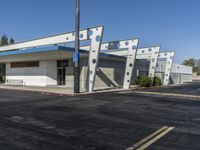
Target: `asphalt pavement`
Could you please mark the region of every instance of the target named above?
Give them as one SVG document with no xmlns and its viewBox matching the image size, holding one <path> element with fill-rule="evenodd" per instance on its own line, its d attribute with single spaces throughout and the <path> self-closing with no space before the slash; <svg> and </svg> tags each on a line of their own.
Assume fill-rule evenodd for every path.
<svg viewBox="0 0 200 150">
<path fill-rule="evenodd" d="M 173 127 L 171 131 L 159 138 L 154 140 L 155 141 L 145 148 L 151 150 L 196 150 L 200 149 L 200 100 L 182 99 L 163 97 L 157 97 L 139 96 L 129 93 L 109 93 L 81 96 L 68 97 L 66 96 L 61 97 L 59 96 L 44 95 L 35 93 L 0 90 L 0 149 L 5 150 L 124 150 L 130 148 L 156 131 L 165 127 Z"/>
<path fill-rule="evenodd" d="M 181 85 L 175 85 L 163 87 L 152 88 L 148 88 L 141 90 L 138 91 L 154 92 L 167 93 L 181 94 L 192 95 L 200 96 L 200 81 L 195 81 L 191 83 L 179 84 Z"/>
</svg>

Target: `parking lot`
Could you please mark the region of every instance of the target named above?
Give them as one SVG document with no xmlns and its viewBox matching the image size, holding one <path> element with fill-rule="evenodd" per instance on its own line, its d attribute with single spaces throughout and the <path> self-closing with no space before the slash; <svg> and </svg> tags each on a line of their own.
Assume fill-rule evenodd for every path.
<svg viewBox="0 0 200 150">
<path fill-rule="evenodd" d="M 180 94 L 189 95 L 193 95 L 200 96 L 200 81 L 195 81 L 192 83 L 187 83 L 175 86 L 174 85 L 165 87 L 163 88 L 150 88 L 144 89 L 141 91 L 152 92 L 168 93 Z"/>
<path fill-rule="evenodd" d="M 199 149 L 200 145 L 199 141 L 200 137 L 200 101 L 198 100 L 164 97 L 137 96 L 132 93 L 108 93 L 82 96 L 66 97 L 55 96 L 26 92 L 8 91 L 2 89 L 0 99 L 0 149 L 7 150 L 34 150 L 36 149 L 49 150 L 116 150 L 135 149 L 146 144 L 146 149 L 151 150 L 159 150 L 163 149 L 168 150 L 195 150 Z M 143 142 L 153 133 L 167 127 L 171 128 L 166 133 L 161 135 L 157 138 L 153 137 L 146 142 Z M 195 82 L 196 89 L 198 87 Z"/>
</svg>

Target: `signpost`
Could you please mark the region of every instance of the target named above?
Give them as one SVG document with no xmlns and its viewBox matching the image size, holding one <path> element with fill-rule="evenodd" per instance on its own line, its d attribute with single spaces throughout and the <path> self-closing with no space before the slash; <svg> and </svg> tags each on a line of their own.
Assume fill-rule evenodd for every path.
<svg viewBox="0 0 200 150">
<path fill-rule="evenodd" d="M 75 50 L 73 58 L 74 64 L 74 93 L 80 93 L 80 76 L 79 71 L 80 73 L 79 62 L 79 54 L 80 42 L 80 38 L 79 40 L 80 32 L 79 34 L 80 30 L 80 0 L 76 0 L 76 10 L 75 25 Z"/>
<path fill-rule="evenodd" d="M 73 63 L 78 62 L 78 53 L 74 52 L 73 55 L 73 62 L 75 62 Z"/>
</svg>

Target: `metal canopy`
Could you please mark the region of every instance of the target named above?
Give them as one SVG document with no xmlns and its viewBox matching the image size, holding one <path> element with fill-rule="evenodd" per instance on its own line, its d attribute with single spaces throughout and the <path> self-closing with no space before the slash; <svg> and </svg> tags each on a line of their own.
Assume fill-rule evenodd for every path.
<svg viewBox="0 0 200 150">
<path fill-rule="evenodd" d="M 94 27 L 83 30 L 80 31 L 80 41 L 92 40 L 91 41 L 89 57 L 89 68 L 90 72 L 89 77 L 89 92 L 92 92 L 93 90 L 94 82 L 95 80 L 96 70 L 98 63 L 99 53 L 103 35 L 103 31 L 104 27 L 102 26 L 96 26 L 98 27 Z M 55 45 L 64 43 L 75 42 L 75 32 L 68 32 L 70 33 L 66 33 L 53 36 L 46 37 L 29 41 L 22 42 L 6 46 L 0 47 L 0 52 L 11 51 L 16 50 L 23 51 L 24 49 L 50 45 Z"/>
<path fill-rule="evenodd" d="M 101 45 L 101 50 L 109 50 L 122 49 L 126 49 L 126 56 L 127 54 L 126 65 L 124 74 L 124 78 L 123 87 L 125 89 L 129 89 L 131 81 L 133 69 L 135 64 L 137 49 L 139 41 L 139 39 L 132 39 L 130 40 L 116 41 L 105 43 Z"/>
<path fill-rule="evenodd" d="M 60 44 L 64 43 L 75 42 L 75 31 L 71 32 L 46 37 L 32 40 L 28 41 L 26 41 L 14 44 L 0 47 L 0 51 L 18 50 L 28 48 L 41 47 L 39 46 L 53 45 Z M 102 26 L 98 26 L 96 27 L 88 28 L 80 31 L 80 40 L 82 41 L 89 40 L 93 40 L 94 36 L 91 36 L 91 33 L 98 31 L 102 31 L 104 27 Z"/>
<path fill-rule="evenodd" d="M 152 78 L 154 78 L 156 69 L 157 62 L 160 49 L 160 47 L 148 47 L 150 48 L 146 48 L 138 49 L 138 50 L 137 54 L 136 59 L 150 59 L 150 63 L 148 76 Z"/>
<path fill-rule="evenodd" d="M 168 52 L 163 52 L 159 53 L 160 49 L 160 47 L 151 47 L 147 48 L 142 48 L 137 50 L 136 60 L 137 59 L 150 59 L 149 75 L 150 77 L 154 77 L 155 75 L 156 67 L 158 59 L 166 59 L 166 65 L 165 74 L 164 76 L 163 85 L 167 85 L 169 84 L 169 80 L 172 67 L 175 53 L 174 51 Z M 124 50 L 107 51 L 102 51 L 103 53 L 116 55 L 118 56 L 122 56 L 126 57 L 127 55 L 127 50 L 123 49 Z"/>
<path fill-rule="evenodd" d="M 119 50 L 125 50 L 126 54 L 125 55 L 127 56 L 126 63 L 125 71 L 124 76 L 123 88 L 125 89 L 129 89 L 131 81 L 133 69 L 135 64 L 136 57 L 138 44 L 139 43 L 139 39 L 131 39 L 131 40 L 113 41 L 101 44 L 101 53 L 114 55 L 116 56 L 120 56 L 122 55 L 118 55 L 111 53 L 108 52 L 112 50 L 116 52 L 117 48 Z M 88 50 L 91 48 L 88 46 L 84 46 L 80 48 L 83 50 Z M 107 51 L 108 53 L 104 52 Z"/>
<path fill-rule="evenodd" d="M 137 52 L 135 49 L 136 54 L 134 54 L 137 60 L 138 59 L 150 59 L 149 73 L 148 76 L 154 78 L 155 74 L 156 67 L 158 58 L 159 50 L 160 52 L 160 48 L 159 46 L 157 47 L 152 47 L 137 49 Z M 105 43 L 104 42 L 101 46 L 101 53 L 110 54 L 118 56 L 122 56 L 127 57 L 127 63 L 129 59 L 129 51 L 131 51 L 127 49 L 130 47 L 122 47 L 121 44 L 123 42 L 127 42 L 128 40 L 126 41 L 117 41 Z M 131 69 L 128 69 L 130 64 L 130 62 L 126 64 L 126 69 L 124 81 L 124 86 L 122 87 L 126 89 L 129 88 L 132 75 L 132 71 L 129 70 Z M 88 50 L 89 50 L 89 46 L 83 46 L 85 47 L 81 47 L 81 49 Z M 133 66 L 132 65 L 131 70 L 132 70 L 133 70 Z M 127 78 L 128 75 L 131 78 Z M 127 83 L 128 81 L 129 83 L 129 84 Z M 133 63 L 133 60 L 132 61 Z"/>
<path fill-rule="evenodd" d="M 163 83 L 163 85 L 168 85 L 169 83 L 169 79 L 173 63 L 175 53 L 174 51 L 168 52 L 163 52 L 159 53 L 160 49 L 160 47 L 153 47 L 149 48 L 145 48 L 139 49 L 137 51 L 136 59 L 150 59 L 149 75 L 150 77 L 154 77 L 156 69 L 155 70 L 158 59 L 166 59 L 166 66 L 164 78 Z M 106 51 L 104 53 L 111 54 L 119 56 L 127 56 L 127 50 L 123 50 L 121 51 L 115 50 L 117 51 L 110 51 L 112 52 Z"/>
<path fill-rule="evenodd" d="M 89 70 L 89 79 L 88 83 L 89 87 L 88 91 L 91 92 L 93 91 L 96 74 L 96 70 L 98 65 L 100 49 L 103 54 L 111 54 L 117 56 L 122 56 L 127 57 L 124 77 L 124 81 L 123 88 L 128 89 L 130 85 L 133 70 L 136 59 L 150 59 L 149 76 L 153 78 L 155 74 L 155 70 L 158 58 L 167 58 L 165 74 L 163 85 L 167 85 L 169 82 L 169 77 L 171 70 L 174 56 L 174 52 L 159 53 L 161 47 L 152 47 L 137 49 L 138 43 L 139 43 L 139 39 L 124 40 L 120 41 L 115 41 L 101 44 L 102 40 L 104 27 L 100 26 L 94 27 L 83 30 L 80 31 L 80 40 L 83 41 L 87 40 L 91 40 L 91 45 L 82 47 L 80 49 L 89 51 L 89 64 L 88 62 Z M 0 47 L 0 52 L 11 51 L 15 50 L 22 51 L 28 48 L 32 48 L 50 45 L 55 45 L 64 43 L 75 42 L 75 32 L 66 33 L 47 37 L 24 42 L 18 43 L 11 45 Z"/>
<path fill-rule="evenodd" d="M 172 67 L 175 52 L 171 51 L 172 52 L 167 52 L 159 53 L 160 51 L 160 46 L 155 47 L 141 48 L 137 50 L 136 59 L 149 59 L 150 61 L 149 72 L 148 76 L 153 78 L 155 76 L 156 68 L 157 63 L 158 59 L 166 59 L 166 65 L 165 74 L 163 82 L 163 85 L 168 85 L 169 83 L 169 79 Z M 119 48 L 119 46 L 118 46 L 120 41 L 116 41 L 118 42 L 113 42 L 103 43 L 101 47 L 101 53 L 110 54 L 118 56 L 123 56 L 128 58 L 128 50 L 125 48 Z M 84 50 L 89 50 L 89 46 L 85 46 L 83 47 L 80 48 Z"/>
<path fill-rule="evenodd" d="M 160 52 L 160 47 L 149 47 L 147 48 L 142 48 L 137 50 L 136 59 L 150 59 L 150 63 L 148 76 L 152 78 L 154 78 L 155 74 L 156 67 L 158 58 L 159 50 Z M 116 54 L 116 55 L 119 54 L 120 56 L 124 56 L 127 57 L 127 50 L 119 51 L 116 50 L 114 53 L 113 52 L 105 51 L 107 52 L 103 51 L 101 52 L 105 53 L 104 52 L 108 54 Z"/>
</svg>

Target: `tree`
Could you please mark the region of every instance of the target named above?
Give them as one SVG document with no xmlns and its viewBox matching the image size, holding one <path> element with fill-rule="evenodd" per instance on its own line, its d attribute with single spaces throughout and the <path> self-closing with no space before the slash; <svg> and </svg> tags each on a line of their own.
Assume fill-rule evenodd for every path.
<svg viewBox="0 0 200 150">
<path fill-rule="evenodd" d="M 187 60 L 184 60 L 183 65 L 190 66 L 191 67 L 195 67 L 196 66 L 196 62 L 198 62 L 193 58 L 191 58 Z"/>
<path fill-rule="evenodd" d="M 9 44 L 14 44 L 15 42 L 13 38 L 10 38 Z"/>
<path fill-rule="evenodd" d="M 1 46 L 9 45 L 8 44 L 8 38 L 6 34 L 4 34 L 1 38 Z"/>
<path fill-rule="evenodd" d="M 196 66 L 197 60 L 193 59 L 195 58 L 191 58 L 187 60 L 184 60 L 183 65 L 189 66 L 193 68 L 193 72 L 195 72 L 199 71 L 199 68 Z"/>
<path fill-rule="evenodd" d="M 194 67 L 193 68 L 193 72 L 197 72 L 200 71 L 200 69 L 196 66 Z"/>
</svg>

